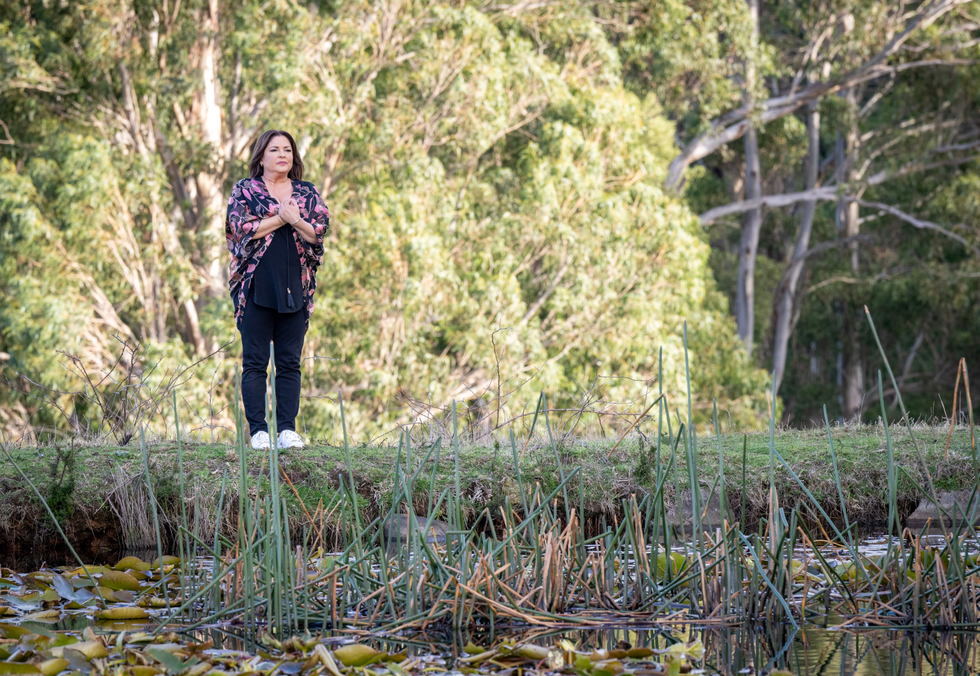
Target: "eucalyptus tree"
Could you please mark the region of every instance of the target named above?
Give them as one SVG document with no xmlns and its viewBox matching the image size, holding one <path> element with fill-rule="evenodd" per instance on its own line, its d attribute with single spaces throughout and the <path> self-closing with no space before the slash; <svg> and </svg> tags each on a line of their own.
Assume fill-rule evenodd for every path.
<svg viewBox="0 0 980 676">
<path fill-rule="evenodd" d="M 87 415 L 67 393 L 75 386 L 52 357 L 58 349 L 81 356 L 94 373 L 112 368 L 119 341 L 145 344 L 146 377 L 159 379 L 219 347 L 226 350 L 189 371 L 181 387 L 181 404 L 205 431 L 229 420 L 235 334 L 224 284 L 223 203 L 231 183 L 244 174 L 250 145 L 261 128 L 295 129 L 310 179 L 322 188 L 333 217 L 308 344 L 303 423 L 309 433 L 328 434 L 337 420 L 336 391 L 349 399 L 349 422 L 360 433 L 437 415 L 454 398 L 483 401 L 501 422 L 525 409 L 545 387 L 557 403 L 642 400 L 656 385 L 658 347 L 664 345 L 665 389 L 678 396 L 684 391 L 683 319 L 688 319 L 696 415 L 703 417 L 712 396 L 744 426 L 765 420 L 764 376 L 741 355 L 722 299 L 711 278 L 698 220 L 679 198 L 661 190 L 674 149 L 672 127 L 656 101 L 624 89 L 620 54 L 591 8 L 406 1 L 291 4 L 211 0 L 95 1 L 87 3 L 12 2 L 0 8 L 3 80 L 0 109 L 10 142 L 0 146 L 0 178 L 5 184 L 0 288 L 11 301 L 0 308 L 0 350 L 12 355 L 5 371 L 22 391 L 3 391 L 0 405 L 12 427 L 43 422 L 30 387 L 10 374 L 30 375 L 70 417 Z"/>
<path fill-rule="evenodd" d="M 869 209 L 915 228 L 941 233 L 970 250 L 969 237 L 905 209 L 899 202 L 868 198 L 904 177 L 963 167 L 972 160 L 972 110 L 959 106 L 954 117 L 942 96 L 922 95 L 898 117 L 878 114 L 908 93 L 903 83 L 927 77 L 965 76 L 971 70 L 976 43 L 976 3 L 948 0 L 890 4 L 875 2 L 762 3 L 759 8 L 759 43 L 753 43 L 754 5 L 739 2 L 658 1 L 646 3 L 602 3 L 602 17 L 623 56 L 627 86 L 658 95 L 677 124 L 680 152 L 673 158 L 665 182 L 668 189 L 683 189 L 694 205 L 703 205 L 702 223 L 708 225 L 743 216 L 737 248 L 738 269 L 733 278 L 732 304 L 743 340 L 755 332 L 771 358 L 777 392 L 783 378 L 789 341 L 800 315 L 805 264 L 845 247 L 851 272 L 835 274 L 837 289 L 854 279 L 875 278 L 861 254 L 861 223 L 881 215 L 862 216 L 859 209 Z M 845 418 L 855 417 L 869 400 L 862 381 L 868 368 L 862 354 L 863 303 L 850 301 L 841 309 L 843 344 L 840 351 Z M 783 244 L 767 239 L 766 276 L 781 265 L 773 295 L 772 334 L 767 330 L 768 311 L 753 319 L 751 309 L 766 298 L 757 298 L 754 254 L 759 244 L 757 218 L 761 208 L 793 207 L 797 225 L 771 212 L 765 229 L 797 233 Z M 832 240 L 811 244 L 819 202 L 834 201 Z M 761 157 L 761 186 L 756 186 L 755 158 Z M 748 90 L 744 83 L 757 71 L 757 87 Z M 712 239 L 731 239 L 711 229 Z M 744 152 L 731 142 L 743 139 Z M 893 137 L 918 139 L 911 144 Z"/>
</svg>

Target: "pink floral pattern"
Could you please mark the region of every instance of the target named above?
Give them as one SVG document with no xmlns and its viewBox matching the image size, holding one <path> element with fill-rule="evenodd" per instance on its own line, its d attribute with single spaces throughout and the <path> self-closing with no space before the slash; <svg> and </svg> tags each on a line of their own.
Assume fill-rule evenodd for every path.
<svg viewBox="0 0 980 676">
<path fill-rule="evenodd" d="M 252 239 L 261 220 L 277 213 L 281 205 L 269 193 L 261 178 L 241 179 L 234 187 L 228 205 L 225 229 L 227 245 L 232 257 L 230 268 L 230 293 L 235 306 L 236 327 L 241 328 L 245 306 L 254 271 L 271 243 L 274 232 L 260 239 Z M 309 182 L 292 180 L 292 195 L 298 205 L 302 218 L 313 226 L 318 241 L 314 244 L 307 243 L 295 230 L 290 228 L 300 257 L 303 288 L 302 302 L 308 324 L 314 309 L 314 294 L 316 287 L 316 272 L 322 260 L 324 236 L 329 226 L 329 212 L 316 188 Z"/>
</svg>

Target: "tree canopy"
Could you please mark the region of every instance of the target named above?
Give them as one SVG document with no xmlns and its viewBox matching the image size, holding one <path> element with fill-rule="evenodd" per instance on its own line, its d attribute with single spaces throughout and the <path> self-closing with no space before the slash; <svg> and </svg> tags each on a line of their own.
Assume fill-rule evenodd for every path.
<svg viewBox="0 0 980 676">
<path fill-rule="evenodd" d="M 317 437 L 335 433 L 343 395 L 349 428 L 365 439 L 401 424 L 430 421 L 459 399 L 490 427 L 532 411 L 541 390 L 555 407 L 641 412 L 662 387 L 673 400 L 685 396 L 684 321 L 696 417 L 709 420 L 713 398 L 736 427 L 759 427 L 769 419 L 768 374 L 776 361 L 788 420 L 808 420 L 823 402 L 849 417 L 870 411 L 874 344 L 858 311 L 868 304 L 905 386 L 922 395 L 916 411 L 927 411 L 977 336 L 976 119 L 974 85 L 978 9 L 958 0 L 889 4 L 867 1 L 672 0 L 502 3 L 463 0 L 315 2 L 180 0 L 75 3 L 19 0 L 0 7 L 0 350 L 4 355 L 0 423 L 10 437 L 41 428 L 109 430 L 120 406 L 162 430 L 171 415 L 162 394 L 176 382 L 181 416 L 206 432 L 230 426 L 238 345 L 228 291 L 223 219 L 230 187 L 246 173 L 251 144 L 265 128 L 290 129 L 333 215 L 305 355 L 300 428 Z M 751 269 L 740 255 L 741 213 L 758 213 Z M 840 396 L 860 374 L 860 407 L 851 411 Z M 750 333 L 730 315 L 738 303 L 752 307 Z"/>
</svg>

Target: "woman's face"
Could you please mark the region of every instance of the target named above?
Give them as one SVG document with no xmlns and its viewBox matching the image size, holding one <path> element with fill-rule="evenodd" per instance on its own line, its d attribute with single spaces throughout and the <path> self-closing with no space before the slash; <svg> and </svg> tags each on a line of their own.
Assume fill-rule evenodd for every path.
<svg viewBox="0 0 980 676">
<path fill-rule="evenodd" d="M 265 173 L 287 173 L 293 167 L 293 156 L 291 144 L 287 138 L 283 136 L 276 136 L 272 138 L 267 146 L 263 156 L 262 165 Z"/>
</svg>

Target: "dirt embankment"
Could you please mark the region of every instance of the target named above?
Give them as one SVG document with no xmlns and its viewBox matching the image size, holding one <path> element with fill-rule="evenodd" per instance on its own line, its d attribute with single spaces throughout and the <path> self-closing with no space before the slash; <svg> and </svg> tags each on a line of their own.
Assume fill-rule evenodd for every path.
<svg viewBox="0 0 980 676">
<path fill-rule="evenodd" d="M 0 565 L 19 561 L 65 563 L 71 557 L 44 508 L 16 469 L 24 471 L 50 503 L 74 547 L 87 563 L 115 558 L 121 550 L 156 549 L 156 533 L 141 452 L 130 447 L 76 447 L 71 453 L 33 448 L 10 449 L 16 467 L 0 459 Z M 575 467 L 582 474 L 566 485 L 571 508 L 583 507 L 587 533 L 596 534 L 621 521 L 623 500 L 651 501 L 662 495 L 664 511 L 672 507 L 687 484 L 686 459 L 633 437 L 611 452 L 613 440 L 581 441 L 554 450 L 543 439 L 529 444 L 516 469 L 509 449 L 460 446 L 458 462 L 462 507 L 470 526 L 491 531 L 488 518 L 497 522 L 506 503 L 519 515 L 524 505 L 555 493 L 558 509 L 565 493 L 557 485 Z M 820 514 L 798 483 L 802 482 L 834 522 L 842 526 L 844 514 L 865 533 L 882 529 L 888 516 L 888 469 L 885 441 L 880 428 L 834 429 L 838 482 L 824 433 L 788 431 L 777 436 L 776 446 L 797 477 L 778 465 L 771 474 L 768 436 L 723 435 L 721 453 L 706 442 L 700 448 L 696 465 L 702 490 L 716 490 L 723 467 L 731 521 L 744 523 L 750 532 L 768 513 L 769 482 L 772 475 L 783 510 L 799 509 L 799 518 L 819 530 Z M 326 547 L 337 549 L 353 530 L 353 513 L 346 490 L 352 469 L 362 525 L 369 524 L 388 509 L 395 486 L 395 463 L 403 461 L 402 483 L 410 467 L 417 477 L 411 496 L 416 513 L 423 516 L 446 490 L 455 490 L 457 461 L 448 451 L 440 456 L 417 449 L 402 455 L 397 448 L 366 446 L 349 449 L 353 467 L 348 470 L 345 449 L 325 446 L 288 452 L 281 457 L 282 489 L 296 539 L 305 531 L 321 533 Z M 184 445 L 180 456 L 175 443 L 160 443 L 149 449 L 149 472 L 164 548 L 170 549 L 178 526 L 186 516 L 188 527 L 210 540 L 216 528 L 231 538 L 237 531 L 239 486 L 245 485 L 249 504 L 269 491 L 268 457 L 261 452 L 247 451 L 244 477 L 239 476 L 241 463 L 233 447 L 225 445 Z M 896 430 L 892 433 L 897 485 L 897 512 L 902 523 L 915 510 L 927 478 L 918 457 L 923 454 L 936 490 L 973 490 L 977 480 L 968 429 L 956 432 L 947 455 L 945 430 L 922 429 L 918 434 L 918 450 Z M 664 483 L 658 494 L 658 476 Z"/>
</svg>

